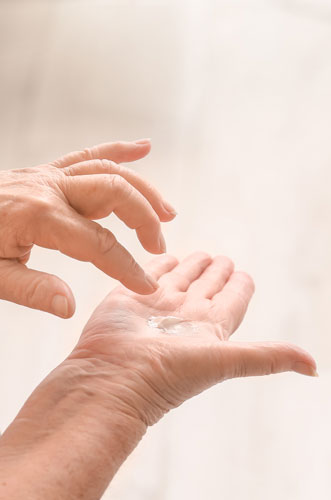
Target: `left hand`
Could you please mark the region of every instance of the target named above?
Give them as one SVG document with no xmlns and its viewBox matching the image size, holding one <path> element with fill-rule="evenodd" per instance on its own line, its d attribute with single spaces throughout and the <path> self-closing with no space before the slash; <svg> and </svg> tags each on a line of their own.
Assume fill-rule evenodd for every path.
<svg viewBox="0 0 331 500">
<path fill-rule="evenodd" d="M 161 256 L 153 260 L 147 270 L 158 280 L 160 287 L 154 294 L 147 296 L 137 295 L 120 286 L 111 292 L 95 311 L 86 326 L 78 344 L 69 358 L 97 364 L 97 372 L 105 374 L 106 385 L 104 389 L 121 411 L 138 418 L 147 425 L 151 425 L 161 418 L 166 412 L 207 388 L 229 378 L 276 373 L 291 370 L 308 375 L 315 375 L 316 364 L 310 355 L 298 347 L 287 343 L 273 342 L 260 343 L 230 342 L 230 337 L 241 323 L 254 290 L 252 279 L 244 272 L 234 272 L 232 263 L 227 257 L 211 257 L 204 253 L 198 252 L 178 263 L 176 259 L 168 255 Z M 146 322 L 152 316 L 175 316 L 195 323 L 197 329 L 188 329 L 183 336 L 163 333 Z"/>
<path fill-rule="evenodd" d="M 6 300 L 52 313 L 62 317 L 69 317 L 73 314 L 75 306 L 73 295 L 67 284 L 55 276 L 25 267 L 33 245 L 54 249 L 78 260 L 91 262 L 104 272 L 137 293 L 146 294 L 154 292 L 157 287 L 156 282 L 144 272 L 132 256 L 117 240 L 113 233 L 93 220 L 108 216 L 112 211 L 131 228 L 136 230 L 138 238 L 145 249 L 152 253 L 165 253 L 165 246 L 160 223 L 172 220 L 175 216 L 173 209 L 151 185 L 134 172 L 117 163 L 134 161 L 147 155 L 151 147 L 150 140 L 140 140 L 133 142 L 107 143 L 69 154 L 49 164 L 23 169 L 0 172 L 0 299 Z"/>
</svg>

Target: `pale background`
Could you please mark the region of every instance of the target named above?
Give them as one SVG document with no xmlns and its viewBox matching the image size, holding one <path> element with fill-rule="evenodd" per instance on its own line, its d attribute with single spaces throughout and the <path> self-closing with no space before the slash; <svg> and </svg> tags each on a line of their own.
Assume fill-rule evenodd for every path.
<svg viewBox="0 0 331 500">
<path fill-rule="evenodd" d="M 30 166 L 51 160 L 68 151 L 114 139 L 152 138 L 153 148 L 150 157 L 133 166 L 161 190 L 178 211 L 178 219 L 164 227 L 169 252 L 181 257 L 196 249 L 229 255 L 255 279 L 257 290 L 246 319 L 235 338 L 242 340 L 287 340 L 306 348 L 318 360 L 319 380 L 292 374 L 229 381 L 184 404 L 152 429 L 119 472 L 104 498 L 116 500 L 280 500 L 325 500 L 330 498 L 331 484 L 330 320 L 331 282 L 331 0 L 134 1 L 64 1 L 0 0 L 0 139 L 1 169 Z M 114 283 L 95 268 L 46 250 L 35 249 L 30 266 L 58 274 L 70 284 L 77 299 L 77 311 L 73 319 L 63 320 L 1 301 L 0 395 L 1 399 L 0 427 L 3 431 L 36 385 L 73 347 L 90 313 Z M 150 257 L 138 245 L 135 235 L 112 218 L 104 222 L 143 264 Z"/>
</svg>

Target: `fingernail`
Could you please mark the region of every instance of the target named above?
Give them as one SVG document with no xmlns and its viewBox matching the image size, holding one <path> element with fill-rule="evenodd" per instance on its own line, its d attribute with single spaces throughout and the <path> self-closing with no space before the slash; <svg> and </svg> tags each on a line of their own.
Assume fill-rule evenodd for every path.
<svg viewBox="0 0 331 500">
<path fill-rule="evenodd" d="M 58 294 L 54 296 L 52 301 L 51 308 L 52 311 L 55 315 L 63 317 L 67 317 L 68 313 L 68 302 L 65 296 Z"/>
<path fill-rule="evenodd" d="M 143 138 L 145 139 L 140 139 L 133 142 L 136 144 L 140 144 L 142 145 L 147 144 L 151 142 L 151 139 L 149 138 Z"/>
<path fill-rule="evenodd" d="M 318 377 L 318 374 L 315 368 L 312 366 L 305 363 L 299 362 L 298 362 L 293 365 L 292 370 L 304 375 L 315 377 Z"/>
<path fill-rule="evenodd" d="M 166 253 L 166 243 L 163 235 L 161 232 L 159 239 L 159 248 L 162 253 Z"/>
<path fill-rule="evenodd" d="M 155 291 L 159 288 L 159 285 L 157 281 L 151 276 L 147 274 L 145 276 L 145 280 L 148 285 Z"/>
<path fill-rule="evenodd" d="M 169 213 L 172 215 L 176 216 L 177 214 L 177 212 L 173 206 L 169 203 L 165 201 L 164 200 L 163 205 L 164 209 Z"/>
</svg>

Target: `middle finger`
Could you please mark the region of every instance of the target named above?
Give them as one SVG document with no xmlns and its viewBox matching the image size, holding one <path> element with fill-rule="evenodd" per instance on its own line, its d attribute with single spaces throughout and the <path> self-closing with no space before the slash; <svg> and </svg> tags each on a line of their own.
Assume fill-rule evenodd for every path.
<svg viewBox="0 0 331 500">
<path fill-rule="evenodd" d="M 153 253 L 165 253 L 165 242 L 161 230 L 159 218 L 151 206 L 141 193 L 121 177 L 117 175 L 91 175 L 89 176 L 77 176 L 68 178 L 63 188 L 64 193 L 72 207 L 80 214 L 91 219 L 99 219 L 107 216 L 113 212 L 129 227 L 136 230 L 139 239 L 145 249 Z"/>
<path fill-rule="evenodd" d="M 96 160 L 86 161 L 74 164 L 63 169 L 62 171 L 68 176 L 103 174 L 111 174 L 120 175 L 144 196 L 150 203 L 162 222 L 166 222 L 171 220 L 176 216 L 176 212 L 172 206 L 165 200 L 163 198 L 156 188 L 155 188 L 134 171 L 126 167 L 117 164 L 112 161 L 97 159 Z"/>
</svg>

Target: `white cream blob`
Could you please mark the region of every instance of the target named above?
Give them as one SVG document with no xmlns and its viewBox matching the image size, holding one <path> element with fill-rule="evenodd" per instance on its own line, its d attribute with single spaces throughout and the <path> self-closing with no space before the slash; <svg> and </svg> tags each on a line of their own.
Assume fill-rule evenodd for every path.
<svg viewBox="0 0 331 500">
<path fill-rule="evenodd" d="M 176 335 L 189 335 L 193 333 L 198 330 L 198 323 L 173 316 L 152 316 L 147 320 L 148 326 L 159 329 L 163 333 L 171 334 Z"/>
<path fill-rule="evenodd" d="M 194 321 L 176 317 L 174 316 L 152 316 L 148 318 L 147 323 L 149 327 L 157 329 L 161 333 L 179 336 L 190 336 L 193 334 L 201 333 L 204 335 L 208 334 L 217 337 L 221 340 L 224 340 L 223 331 L 220 324 L 210 323 L 211 322 Z"/>
</svg>

